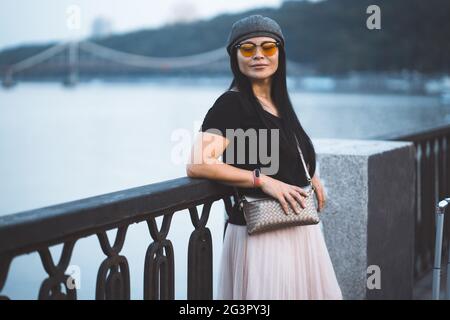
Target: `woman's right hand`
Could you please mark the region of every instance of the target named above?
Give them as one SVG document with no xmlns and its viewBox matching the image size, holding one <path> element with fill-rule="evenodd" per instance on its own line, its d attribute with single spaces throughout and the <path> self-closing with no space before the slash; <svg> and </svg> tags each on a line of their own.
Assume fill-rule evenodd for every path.
<svg viewBox="0 0 450 320">
<path fill-rule="evenodd" d="M 285 213 L 288 214 L 288 206 L 289 204 L 298 215 L 299 211 L 297 205 L 299 202 L 303 209 L 306 207 L 304 197 L 308 196 L 307 192 L 301 188 L 297 186 L 288 184 L 276 179 L 269 177 L 271 176 L 261 175 L 261 188 L 263 192 L 277 199 L 280 203 Z"/>
</svg>

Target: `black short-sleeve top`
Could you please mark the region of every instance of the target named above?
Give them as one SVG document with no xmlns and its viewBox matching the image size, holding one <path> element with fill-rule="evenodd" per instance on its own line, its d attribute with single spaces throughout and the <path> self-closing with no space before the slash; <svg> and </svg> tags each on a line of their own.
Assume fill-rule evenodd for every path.
<svg viewBox="0 0 450 320">
<path fill-rule="evenodd" d="M 230 139 L 230 143 L 225 150 L 222 156 L 223 162 L 245 170 L 253 170 L 257 168 L 271 167 L 271 174 L 266 174 L 272 177 L 286 183 L 303 187 L 308 185 L 305 171 L 298 152 L 295 156 L 281 148 L 281 144 L 284 143 L 280 136 L 277 137 L 280 145 L 278 153 L 278 166 L 268 160 L 271 156 L 276 157 L 271 153 L 272 137 L 270 133 L 270 129 L 286 130 L 283 124 L 283 119 L 273 114 L 262 108 L 263 115 L 267 118 L 270 128 L 265 125 L 259 116 L 256 111 L 248 112 L 253 108 L 243 105 L 247 100 L 240 97 L 241 92 L 229 90 L 225 92 L 219 97 L 208 111 L 203 121 L 200 131 L 204 132 L 206 131 L 223 136 L 227 136 L 227 129 L 247 131 L 249 129 L 254 129 L 258 132 L 263 132 L 266 137 L 263 141 L 267 144 L 265 150 L 261 152 L 263 159 L 259 154 L 261 134 L 256 134 L 257 145 L 251 149 L 249 143 L 249 139 L 245 139 L 245 157 L 238 159 L 238 151 L 242 150 L 243 145 L 238 146 L 237 139 Z M 245 219 L 235 204 L 228 220 L 229 223 L 245 225 Z M 242 188 L 237 188 L 239 194 L 264 195 L 260 188 Z M 233 148 L 231 155 L 235 155 L 231 159 L 227 159 L 229 148 Z M 307 165 L 307 154 L 308 150 L 302 150 Z M 258 129 L 266 129 L 267 134 Z M 311 178 L 315 172 L 310 172 Z"/>
</svg>

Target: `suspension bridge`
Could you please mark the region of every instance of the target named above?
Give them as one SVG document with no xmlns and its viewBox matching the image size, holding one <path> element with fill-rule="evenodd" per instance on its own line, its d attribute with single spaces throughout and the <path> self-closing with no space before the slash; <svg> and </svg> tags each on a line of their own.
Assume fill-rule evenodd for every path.
<svg viewBox="0 0 450 320">
<path fill-rule="evenodd" d="M 92 76 L 96 74 L 107 75 L 117 73 L 126 74 L 152 71 L 156 72 L 165 73 L 176 70 L 186 70 L 194 68 L 198 70 L 227 70 L 229 58 L 224 47 L 203 53 L 178 57 L 151 57 L 129 53 L 110 48 L 90 41 L 84 41 L 68 41 L 57 44 L 23 60 L 7 66 L 3 66 L 3 76 L 2 83 L 4 87 L 8 88 L 16 84 L 18 78 L 25 75 L 38 77 L 45 75 L 63 77 L 63 84 L 71 86 L 79 82 L 80 73 Z M 305 69 L 303 65 L 289 60 L 286 65 L 292 71 Z"/>
</svg>

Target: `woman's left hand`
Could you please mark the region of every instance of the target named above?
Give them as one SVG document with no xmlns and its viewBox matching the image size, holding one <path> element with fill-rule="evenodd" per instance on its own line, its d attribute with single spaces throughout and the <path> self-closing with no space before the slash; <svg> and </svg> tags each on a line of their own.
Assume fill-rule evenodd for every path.
<svg viewBox="0 0 450 320">
<path fill-rule="evenodd" d="M 326 202 L 324 189 L 320 180 L 318 176 L 316 174 L 311 178 L 311 182 L 314 188 L 318 203 L 318 212 L 320 212 L 323 208 L 325 205 L 325 200 Z"/>
</svg>

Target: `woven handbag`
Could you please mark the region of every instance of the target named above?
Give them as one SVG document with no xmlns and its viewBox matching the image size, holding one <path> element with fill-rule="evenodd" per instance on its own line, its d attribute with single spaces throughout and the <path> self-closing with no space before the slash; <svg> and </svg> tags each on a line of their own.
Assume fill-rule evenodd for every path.
<svg viewBox="0 0 450 320">
<path fill-rule="evenodd" d="M 309 185 L 302 188 L 309 194 L 305 198 L 305 209 L 296 201 L 300 213 L 297 214 L 288 203 L 288 214 L 285 213 L 279 201 L 271 196 L 254 196 L 244 195 L 240 198 L 236 188 L 234 188 L 238 201 L 239 208 L 243 213 L 246 221 L 248 234 L 250 235 L 283 228 L 295 226 L 318 224 L 320 220 L 317 210 L 314 198 L 314 188 L 311 182 L 311 178 L 307 168 L 297 139 L 297 146 L 306 174 Z"/>
</svg>

